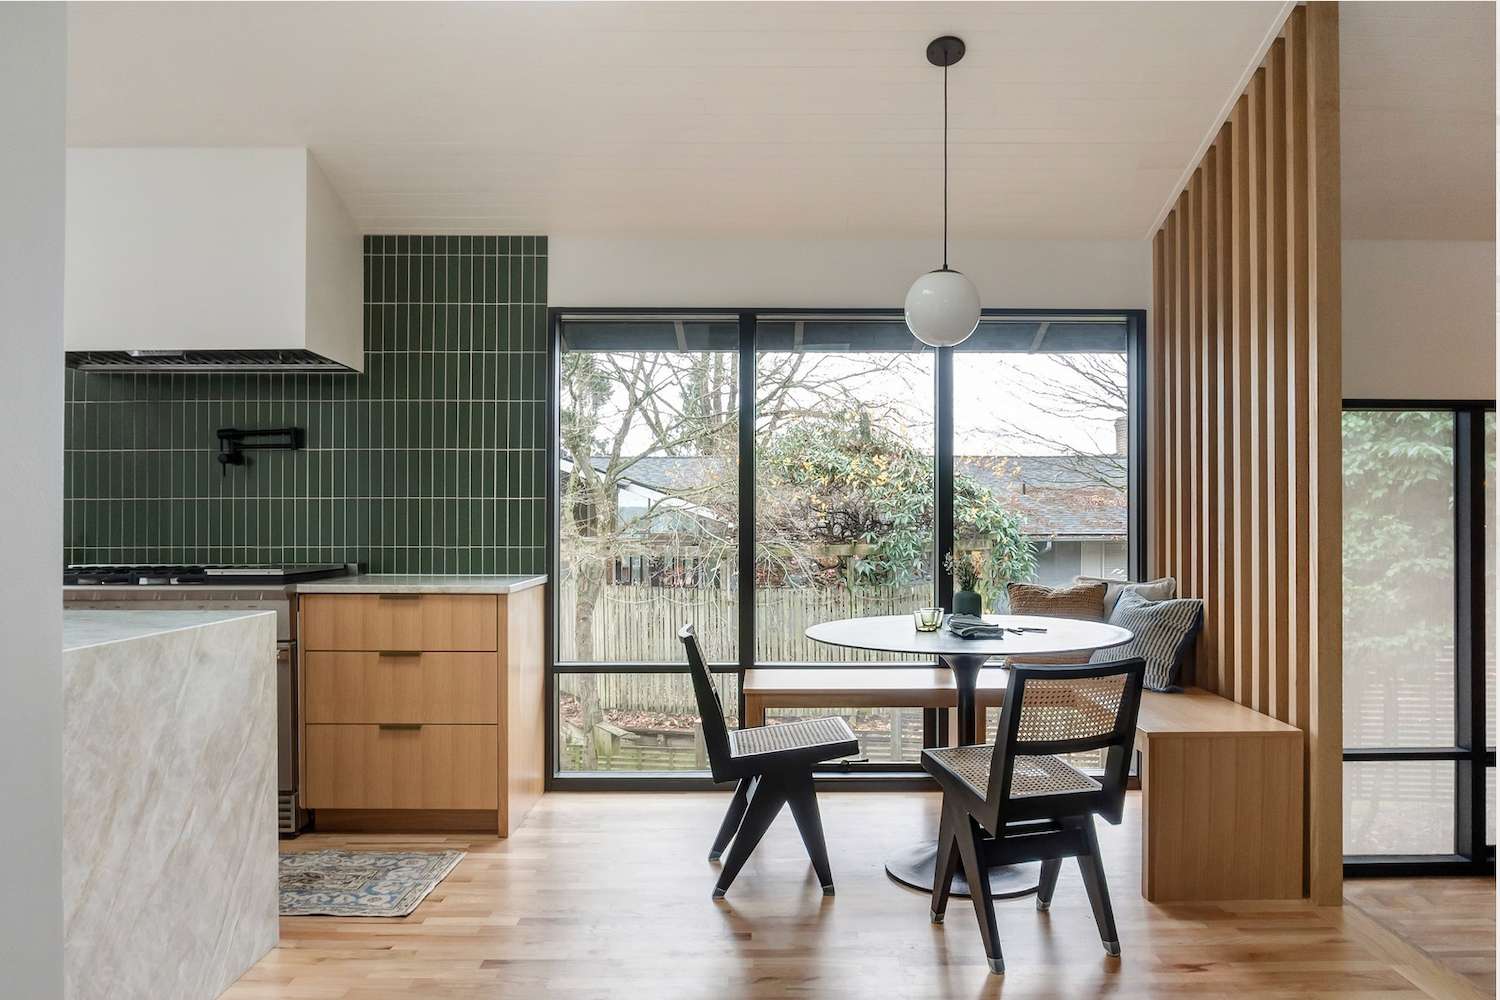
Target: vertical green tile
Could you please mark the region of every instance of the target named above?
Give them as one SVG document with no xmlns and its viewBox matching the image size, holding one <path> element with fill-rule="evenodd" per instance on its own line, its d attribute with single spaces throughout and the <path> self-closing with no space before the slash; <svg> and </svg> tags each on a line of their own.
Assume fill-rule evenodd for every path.
<svg viewBox="0 0 1500 1000">
<path fill-rule="evenodd" d="M 366 236 L 362 324 L 367 352 L 362 375 L 139 374 L 122 376 L 69 370 L 65 376 L 64 556 L 70 561 L 361 561 L 375 571 L 497 572 L 501 567 L 535 571 L 544 565 L 540 537 L 544 506 L 542 391 L 546 242 L 544 237 Z M 215 460 L 217 427 L 266 427 L 288 424 L 305 427 L 308 447 L 299 453 L 252 453 L 250 466 L 222 470 Z"/>
</svg>

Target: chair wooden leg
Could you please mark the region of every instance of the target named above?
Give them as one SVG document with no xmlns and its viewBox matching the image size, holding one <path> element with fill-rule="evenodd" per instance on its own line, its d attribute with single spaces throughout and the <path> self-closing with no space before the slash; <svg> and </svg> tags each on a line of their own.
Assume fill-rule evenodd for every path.
<svg viewBox="0 0 1500 1000">
<path fill-rule="evenodd" d="M 720 875 L 713 893 L 714 899 L 723 897 L 748 858 L 764 835 L 787 799 L 786 791 L 781 782 L 762 776 L 757 780 L 739 829 L 724 859 Z"/>
<path fill-rule="evenodd" d="M 1120 943 L 1112 909 L 1092 816 L 1087 816 L 1079 824 L 1088 848 L 1087 853 L 1079 855 L 1077 859 L 1088 896 L 1106 953 L 1112 956 L 1120 956 Z"/>
<path fill-rule="evenodd" d="M 1050 907 L 1061 866 L 1061 859 L 1048 859 L 1041 863 L 1040 879 L 1036 902 L 1036 908 L 1040 911 L 1047 911 Z"/>
<path fill-rule="evenodd" d="M 938 838 L 933 890 L 930 912 L 932 923 L 943 923 L 952 885 L 960 860 L 955 839 L 953 818 L 946 800 L 942 806 Z"/>
<path fill-rule="evenodd" d="M 747 776 L 738 782 L 727 811 L 715 838 L 707 859 L 713 861 L 720 857 L 738 829 L 747 807 L 751 790 L 755 779 Z"/>
<path fill-rule="evenodd" d="M 952 811 L 957 844 L 979 925 L 983 945 L 991 973 L 1004 974 L 1004 965 L 993 901 L 988 890 L 988 873 L 981 860 L 979 848 L 980 831 L 973 818 L 954 807 Z"/>
<path fill-rule="evenodd" d="M 824 834 L 816 796 L 813 776 L 810 771 L 792 778 L 788 781 L 787 796 L 789 806 L 824 894 L 828 896 L 834 895 L 834 888 Z"/>
</svg>

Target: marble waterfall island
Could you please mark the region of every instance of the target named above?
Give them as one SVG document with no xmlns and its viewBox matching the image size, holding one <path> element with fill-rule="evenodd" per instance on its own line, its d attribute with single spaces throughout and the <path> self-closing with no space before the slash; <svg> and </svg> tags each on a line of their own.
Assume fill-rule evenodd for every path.
<svg viewBox="0 0 1500 1000">
<path fill-rule="evenodd" d="M 278 852 L 276 754 L 276 631 L 273 611 L 66 611 L 64 617 L 64 825 L 63 870 L 65 983 L 67 1000 L 203 1000 L 217 996 L 276 944 Z"/>
</svg>

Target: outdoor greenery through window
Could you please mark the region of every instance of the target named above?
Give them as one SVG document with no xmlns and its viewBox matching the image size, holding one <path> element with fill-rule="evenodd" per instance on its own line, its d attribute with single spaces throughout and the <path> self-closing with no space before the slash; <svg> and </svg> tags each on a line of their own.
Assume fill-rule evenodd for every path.
<svg viewBox="0 0 1500 1000">
<path fill-rule="evenodd" d="M 1487 587 L 1493 587 L 1494 561 L 1485 557 L 1493 514 L 1494 414 L 1473 406 L 1402 408 L 1394 404 L 1346 410 L 1343 416 L 1344 851 L 1360 858 L 1400 857 L 1471 858 L 1484 847 L 1460 819 L 1474 816 L 1474 768 L 1483 767 L 1483 747 L 1466 746 L 1462 730 L 1476 699 L 1464 657 L 1482 681 L 1487 704 L 1494 704 L 1495 659 L 1493 617 L 1463 581 L 1462 568 L 1482 558 Z M 1482 523 L 1474 524 L 1461 515 L 1482 502 Z M 1484 636 L 1482 657 L 1474 654 L 1471 633 Z M 1473 628 L 1460 628 L 1466 614 Z M 1493 718 L 1487 728 L 1493 745 Z"/>
<path fill-rule="evenodd" d="M 758 664 L 792 668 L 896 664 L 912 658 L 824 646 L 806 639 L 805 629 L 816 622 L 866 615 L 901 614 L 938 603 L 943 584 L 936 567 L 949 546 L 981 557 L 986 609 L 1002 610 L 1007 580 L 1067 583 L 1077 574 L 1125 578 L 1128 564 L 1127 403 L 1128 317 L 988 317 L 943 377 L 941 355 L 915 341 L 898 315 L 591 315 L 556 318 L 558 384 L 555 631 L 555 762 L 561 773 L 701 772 L 706 769 L 697 710 L 676 632 L 685 622 L 695 625 L 732 726 L 738 722 L 739 671 Z M 921 709 L 768 709 L 769 724 L 812 715 L 842 714 L 859 736 L 864 767 L 912 766 L 937 732 Z M 952 496 L 951 535 L 944 546 L 937 514 L 939 496 Z M 939 432 L 943 407 L 952 415 L 946 441 Z M 744 544 L 752 544 L 753 562 L 740 566 Z M 953 472 L 939 483 L 945 449 Z"/>
</svg>

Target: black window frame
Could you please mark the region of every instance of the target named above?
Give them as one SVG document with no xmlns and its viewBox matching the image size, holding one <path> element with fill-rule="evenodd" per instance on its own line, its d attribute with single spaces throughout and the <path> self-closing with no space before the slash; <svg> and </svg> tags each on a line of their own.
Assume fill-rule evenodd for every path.
<svg viewBox="0 0 1500 1000">
<path fill-rule="evenodd" d="M 1485 484 L 1484 416 L 1496 411 L 1495 400 L 1345 398 L 1342 412 L 1451 412 L 1454 420 L 1454 552 L 1455 738 L 1452 747 L 1411 747 L 1343 748 L 1343 762 L 1451 761 L 1455 763 L 1455 842 L 1452 854 L 1343 855 L 1345 877 L 1387 877 L 1472 875 L 1495 874 L 1495 847 L 1486 843 L 1486 771 L 1495 767 L 1496 751 L 1486 741 L 1485 638 L 1486 615 L 1492 613 L 1486 593 Z"/>
<path fill-rule="evenodd" d="M 738 538 L 738 586 L 742 595 L 755 593 L 755 420 L 756 331 L 759 318 L 812 317 L 899 317 L 901 313 L 888 309 L 817 308 L 609 307 L 549 307 L 547 358 L 547 570 L 550 582 L 560 580 L 560 491 L 559 428 L 561 393 L 562 324 L 564 319 L 707 318 L 737 321 L 740 382 L 738 503 L 740 523 L 752 526 Z M 620 773 L 561 771 L 558 750 L 558 677 L 570 673 L 687 673 L 687 663 L 621 662 L 557 662 L 557 587 L 546 587 L 546 790 L 703 790 L 715 787 L 706 772 Z M 1147 547 L 1146 448 L 1146 311 L 1142 309 L 1033 309 L 982 309 L 983 318 L 1119 317 L 1126 325 L 1127 411 L 1127 555 L 1130 578 L 1139 579 L 1145 568 Z M 934 395 L 935 553 L 947 552 L 953 544 L 953 348 L 935 350 Z M 818 778 L 836 780 L 841 788 L 872 787 L 891 790 L 935 787 L 918 764 L 846 762 L 820 766 Z M 739 600 L 738 657 L 734 664 L 710 663 L 710 671 L 743 675 L 755 664 L 755 600 Z M 947 743 L 947 712 L 924 710 L 923 746 L 939 746 Z M 865 668 L 867 663 L 777 663 L 776 668 Z M 951 606 L 951 577 L 935 572 L 939 606 Z M 739 719 L 745 716 L 743 685 L 739 691 Z"/>
</svg>

